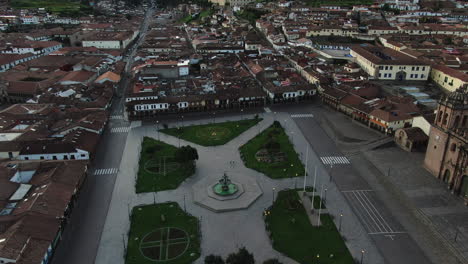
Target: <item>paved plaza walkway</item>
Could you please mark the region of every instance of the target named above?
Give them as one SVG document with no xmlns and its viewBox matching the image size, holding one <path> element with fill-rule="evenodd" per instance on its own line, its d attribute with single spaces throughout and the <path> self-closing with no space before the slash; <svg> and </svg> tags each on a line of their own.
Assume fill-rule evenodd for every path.
<svg viewBox="0 0 468 264">
<path fill-rule="evenodd" d="M 240 158 L 238 148 L 261 131 L 271 125 L 274 120 L 280 121 L 288 133 L 297 151 L 305 160 L 307 142 L 294 122 L 287 113 L 269 113 L 262 115 L 264 120 L 225 145 L 214 147 L 203 147 L 190 142 L 180 141 L 180 145 L 190 145 L 197 148 L 199 155 L 196 173 L 184 182 L 175 190 L 159 192 L 156 195 L 156 202 L 175 201 L 189 213 L 201 219 L 202 235 L 202 255 L 195 263 L 202 263 L 205 256 L 211 254 L 226 256 L 243 246 L 253 253 L 258 263 L 270 258 L 277 258 L 284 263 L 297 263 L 273 249 L 266 233 L 262 216 L 263 210 L 272 204 L 274 188 L 276 193 L 283 189 L 303 186 L 303 177 L 292 179 L 273 180 L 260 173 L 245 167 Z M 127 243 L 127 235 L 130 227 L 129 212 L 133 206 L 145 204 L 152 204 L 154 200 L 153 193 L 135 194 L 135 179 L 138 168 L 138 161 L 142 138 L 146 136 L 158 139 L 158 134 L 154 126 L 143 126 L 132 129 L 128 136 L 124 153 L 117 178 L 103 233 L 101 237 L 96 263 L 101 264 L 107 263 L 117 264 L 124 263 L 124 243 Z M 255 178 L 263 191 L 263 195 L 246 210 L 221 213 L 216 213 L 201 207 L 193 203 L 192 185 L 204 177 L 215 175 L 221 177 L 224 171 L 228 173 L 247 175 Z M 361 250 L 365 250 L 364 263 L 378 264 L 383 263 L 383 259 L 355 215 L 347 204 L 344 197 L 329 179 L 327 172 L 320 161 L 310 147 L 308 165 L 309 176 L 307 180 L 308 187 L 312 185 L 315 167 L 317 167 L 317 190 L 323 186 L 328 189 L 327 198 L 327 212 L 335 216 L 335 221 L 338 226 L 339 215 L 343 213 L 342 233 L 346 238 L 346 243 L 352 255 L 356 258 L 360 257 Z M 175 146 L 179 146 L 179 139 L 160 133 L 160 140 Z M 212 118 L 200 121 L 185 121 L 183 126 L 213 122 Z M 216 123 L 235 119 L 231 118 L 217 118 Z"/>
</svg>

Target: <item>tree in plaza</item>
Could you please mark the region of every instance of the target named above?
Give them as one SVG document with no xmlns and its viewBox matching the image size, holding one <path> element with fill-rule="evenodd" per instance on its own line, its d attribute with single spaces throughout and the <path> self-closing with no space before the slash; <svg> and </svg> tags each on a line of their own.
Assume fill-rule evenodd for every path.
<svg viewBox="0 0 468 264">
<path fill-rule="evenodd" d="M 205 259 L 205 264 L 225 264 L 225 263 L 221 256 L 219 256 L 211 254 L 211 255 L 206 256 Z"/>
<path fill-rule="evenodd" d="M 226 264 L 254 264 L 255 262 L 255 260 L 253 254 L 248 251 L 247 251 L 245 247 L 241 247 L 237 253 L 232 253 L 228 256 L 226 260 Z"/>
<path fill-rule="evenodd" d="M 198 160 L 199 157 L 196 148 L 194 148 L 190 146 L 184 146 L 182 147 L 177 149 L 177 150 L 174 155 L 174 158 L 177 162 L 182 163 L 189 163 L 189 162 L 193 163 L 193 161 Z"/>
<path fill-rule="evenodd" d="M 265 261 L 264 260 L 263 264 L 284 264 L 281 262 L 277 259 L 270 259 Z"/>
</svg>

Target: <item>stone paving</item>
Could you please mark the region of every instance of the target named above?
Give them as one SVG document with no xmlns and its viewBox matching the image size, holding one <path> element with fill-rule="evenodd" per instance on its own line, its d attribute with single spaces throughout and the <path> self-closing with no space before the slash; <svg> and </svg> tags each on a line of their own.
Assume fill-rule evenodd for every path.
<svg viewBox="0 0 468 264">
<path fill-rule="evenodd" d="M 406 228 L 411 231 L 413 236 L 426 250 L 433 258 L 445 263 L 468 263 L 468 207 L 464 205 L 462 199 L 453 194 L 435 177 L 422 167 L 425 153 L 418 152 L 408 153 L 395 146 L 391 146 L 374 149 L 361 147 L 368 142 L 385 142 L 385 137 L 391 140 L 391 138 L 354 121 L 343 114 L 331 111 L 323 107 L 320 112 L 322 116 L 322 124 L 326 132 L 331 136 L 336 135 L 337 144 L 347 155 L 359 170 L 363 167 L 374 167 L 373 179 L 367 177 L 368 181 L 377 183 L 394 197 L 388 197 L 387 201 L 393 200 L 402 203 L 409 211 L 391 210 L 407 225 L 412 225 Z M 346 131 L 347 137 L 342 137 L 339 131 Z M 364 139 L 362 135 L 366 135 L 369 140 L 362 142 L 357 142 Z M 335 126 L 328 126 L 332 121 Z M 355 138 L 356 142 L 348 139 Z M 370 175 L 368 172 L 363 175 Z"/>
<path fill-rule="evenodd" d="M 178 189 L 174 190 L 159 192 L 155 195 L 151 193 L 135 194 L 134 189 L 141 141 L 144 136 L 158 137 L 155 126 L 144 126 L 133 129 L 128 136 L 124 154 L 115 186 L 105 226 L 100 242 L 96 263 L 109 263 L 115 264 L 124 263 L 124 249 L 130 224 L 129 219 L 129 212 L 133 206 L 158 202 L 175 201 L 189 213 L 199 218 L 201 222 L 202 234 L 201 246 L 202 250 L 202 257 L 195 263 L 202 263 L 205 256 L 211 254 L 226 256 L 243 246 L 253 253 L 258 263 L 270 258 L 277 258 L 284 263 L 297 263 L 273 249 L 265 229 L 262 214 L 263 210 L 272 204 L 275 191 L 302 186 L 304 178 L 273 180 L 260 173 L 245 167 L 240 158 L 238 147 L 245 143 L 276 120 L 280 121 L 285 129 L 295 137 L 292 141 L 297 151 L 305 154 L 307 143 L 300 131 L 288 114 L 278 113 L 269 113 L 263 115 L 264 120 L 225 145 L 214 147 L 202 147 L 190 142 L 181 141 L 181 145 L 190 145 L 197 148 L 199 155 L 196 173 L 181 184 Z M 192 186 L 208 175 L 216 175 L 220 178 L 225 170 L 229 173 L 247 175 L 255 179 L 264 193 L 248 209 L 221 213 L 216 213 L 193 203 Z M 379 264 L 384 263 L 382 258 L 359 221 L 346 202 L 344 197 L 333 184 L 328 182 L 328 175 L 319 158 L 310 149 L 308 163 L 308 173 L 313 176 L 315 167 L 317 167 L 317 190 L 323 185 L 328 185 L 327 204 L 328 213 L 335 215 L 335 224 L 343 213 L 342 233 L 346 238 L 346 243 L 351 253 L 355 258 L 359 258 L 362 250 L 366 251 L 365 263 Z M 177 146 L 179 139 L 160 133 L 160 140 Z M 193 122 L 187 121 L 183 125 L 209 123 L 212 119 Z M 235 118 L 217 118 L 217 122 L 232 120 Z M 308 176 L 307 185 L 312 185 L 312 177 Z"/>
</svg>

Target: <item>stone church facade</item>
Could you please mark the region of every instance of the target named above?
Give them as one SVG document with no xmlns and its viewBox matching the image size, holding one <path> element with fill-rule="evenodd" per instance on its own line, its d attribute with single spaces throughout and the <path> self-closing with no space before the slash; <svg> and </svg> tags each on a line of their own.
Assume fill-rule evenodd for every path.
<svg viewBox="0 0 468 264">
<path fill-rule="evenodd" d="M 460 88 L 441 99 L 438 106 L 435 121 L 431 128 L 429 136 L 429 140 L 424 163 L 425 168 L 435 176 L 446 184 L 448 188 L 465 199 L 465 203 L 468 203 L 468 87 Z"/>
</svg>

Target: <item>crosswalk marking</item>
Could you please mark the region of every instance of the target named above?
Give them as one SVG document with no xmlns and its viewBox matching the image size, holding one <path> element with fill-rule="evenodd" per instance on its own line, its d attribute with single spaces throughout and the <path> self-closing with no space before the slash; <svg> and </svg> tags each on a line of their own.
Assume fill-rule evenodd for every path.
<svg viewBox="0 0 468 264">
<path fill-rule="evenodd" d="M 121 115 L 113 115 L 109 117 L 111 118 L 109 119 L 114 120 L 121 120 L 125 118 Z"/>
<path fill-rule="evenodd" d="M 312 114 L 293 114 L 292 113 L 291 118 L 312 118 L 315 116 Z"/>
<path fill-rule="evenodd" d="M 94 175 L 109 175 L 114 174 L 118 172 L 118 168 L 104 168 L 100 169 L 96 169 L 94 172 Z"/>
<path fill-rule="evenodd" d="M 345 196 L 356 210 L 359 218 L 366 228 L 369 234 L 374 235 L 383 234 L 385 235 L 392 234 L 405 233 L 396 231 L 389 223 L 377 208 L 373 191 L 367 190 L 351 190 L 349 191 L 343 192 Z"/>
<path fill-rule="evenodd" d="M 115 127 L 111 129 L 111 133 L 128 133 L 130 131 L 131 127 Z"/>
<path fill-rule="evenodd" d="M 265 107 L 264 110 L 266 113 L 271 113 L 272 112 L 269 107 Z"/>
<path fill-rule="evenodd" d="M 350 164 L 350 162 L 347 157 L 341 156 L 327 156 L 325 157 L 320 157 L 323 164 L 329 165 L 334 164 Z"/>
</svg>

